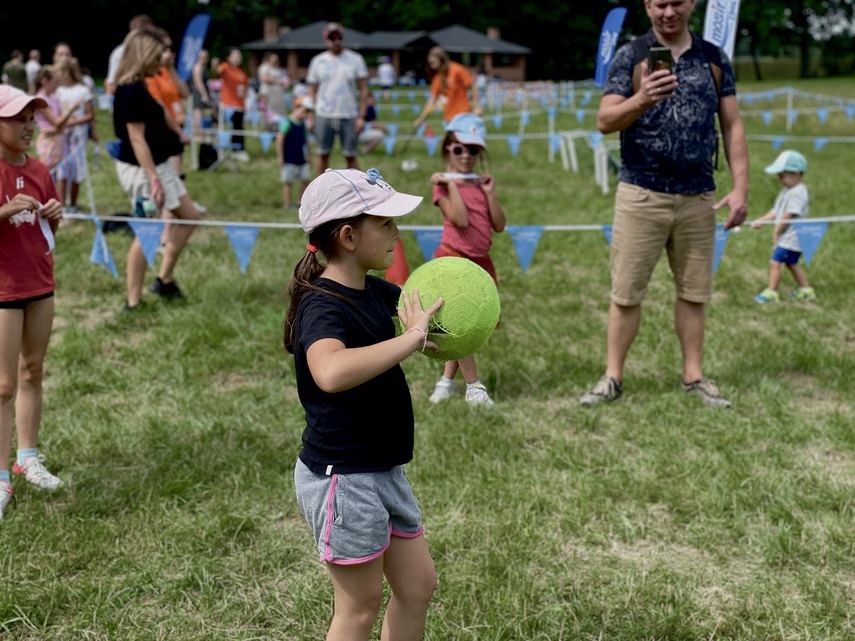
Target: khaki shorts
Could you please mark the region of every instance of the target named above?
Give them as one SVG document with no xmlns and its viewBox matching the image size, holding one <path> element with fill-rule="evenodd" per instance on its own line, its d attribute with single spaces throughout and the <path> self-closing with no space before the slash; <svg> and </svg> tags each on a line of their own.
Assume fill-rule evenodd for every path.
<svg viewBox="0 0 855 641">
<path fill-rule="evenodd" d="M 692 195 L 671 194 L 658 192 L 621 182 L 617 190 L 610 256 L 612 288 L 611 299 L 616 305 L 627 306 L 638 305 L 644 300 L 649 280 L 664 248 L 667 252 L 678 298 L 689 302 L 704 303 L 710 300 L 712 293 L 715 229 L 714 192 Z"/>
<path fill-rule="evenodd" d="M 131 207 L 135 207 L 138 197 L 149 198 L 151 189 L 150 181 L 145 171 L 142 167 L 116 160 L 117 175 L 121 186 L 130 199 Z M 180 206 L 180 198 L 188 193 L 184 184 L 176 172 L 171 162 L 168 160 L 155 167 L 165 194 L 164 209 L 175 212 Z"/>
</svg>

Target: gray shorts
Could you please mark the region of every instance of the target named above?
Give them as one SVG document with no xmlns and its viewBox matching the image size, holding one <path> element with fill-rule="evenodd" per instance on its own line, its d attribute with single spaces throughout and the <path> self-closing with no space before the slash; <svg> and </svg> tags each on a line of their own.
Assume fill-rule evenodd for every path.
<svg viewBox="0 0 855 641">
<path fill-rule="evenodd" d="M 316 140 L 316 150 L 318 154 L 327 155 L 331 152 L 336 135 L 340 138 L 342 147 L 342 155 L 347 158 L 355 157 L 357 153 L 357 136 L 355 128 L 355 119 L 334 119 L 322 117 L 315 115 L 314 133 Z"/>
<path fill-rule="evenodd" d="M 389 546 L 391 536 L 414 538 L 424 533 L 420 511 L 404 472 L 403 465 L 387 471 L 366 473 L 321 475 L 311 471 L 298 457 L 294 474 L 298 506 L 312 529 L 321 561 L 345 565 L 368 562 L 382 555 Z"/>
<path fill-rule="evenodd" d="M 291 164 L 286 163 L 281 167 L 280 174 L 280 183 L 292 184 L 299 179 L 305 181 L 309 181 L 311 178 L 311 171 L 309 163 L 305 163 L 301 165 Z"/>
</svg>

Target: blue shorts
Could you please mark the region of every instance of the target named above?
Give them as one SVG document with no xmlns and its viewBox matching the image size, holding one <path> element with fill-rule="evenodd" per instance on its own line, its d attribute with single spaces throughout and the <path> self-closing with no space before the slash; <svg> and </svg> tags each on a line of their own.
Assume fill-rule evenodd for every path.
<svg viewBox="0 0 855 641">
<path fill-rule="evenodd" d="M 364 563 L 380 557 L 388 548 L 391 536 L 414 538 L 423 534 L 421 515 L 402 465 L 380 472 L 323 475 L 312 472 L 298 457 L 294 473 L 295 487 L 299 508 L 312 529 L 321 561 L 345 565 Z"/>
<path fill-rule="evenodd" d="M 794 265 L 798 263 L 801 256 L 801 252 L 785 249 L 780 247 L 776 247 L 773 252 L 771 259 L 772 261 L 789 265 Z"/>
<path fill-rule="evenodd" d="M 342 147 L 342 155 L 347 158 L 357 157 L 357 148 L 356 119 L 334 119 L 315 116 L 314 133 L 316 140 L 316 150 L 318 154 L 327 155 L 331 152 L 336 135 L 340 138 Z"/>
</svg>

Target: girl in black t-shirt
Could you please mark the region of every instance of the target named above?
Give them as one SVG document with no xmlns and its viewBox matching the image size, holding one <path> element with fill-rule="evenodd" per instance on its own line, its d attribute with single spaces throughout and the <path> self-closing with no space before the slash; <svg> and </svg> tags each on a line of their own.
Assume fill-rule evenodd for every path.
<svg viewBox="0 0 855 641">
<path fill-rule="evenodd" d="M 302 447 L 294 472 L 298 504 L 313 531 L 320 559 L 327 564 L 335 591 L 335 610 L 327 639 L 367 639 L 382 603 L 384 574 L 393 592 L 385 616 L 383 637 L 422 638 L 428 605 L 436 585 L 436 573 L 424 536 L 420 512 L 402 467 L 413 458 L 413 411 L 409 391 L 400 362 L 415 351 L 437 346 L 426 338 L 430 316 L 442 305 L 442 299 L 424 311 L 416 289 L 410 295 L 395 285 L 367 273 L 391 267 L 399 231 L 394 219 L 413 211 L 422 198 L 396 193 L 373 168 L 366 173 L 350 169 L 326 171 L 309 185 L 301 201 L 299 219 L 309 238 L 306 254 L 296 266 L 289 287 L 291 302 L 285 321 L 285 348 L 295 356 L 298 391 L 307 418 Z M 397 336 L 392 318 L 396 313 L 405 330 Z M 318 252 L 325 257 L 325 264 L 318 260 Z"/>
<path fill-rule="evenodd" d="M 177 219 L 199 220 L 199 214 L 188 194 L 183 182 L 169 160 L 180 140 L 176 133 L 169 128 L 164 109 L 147 91 L 145 78 L 157 74 L 164 46 L 163 35 L 152 29 L 133 30 L 125 40 L 123 54 L 117 72 L 117 86 L 114 98 L 113 115 L 115 132 L 120 141 L 116 164 L 119 180 L 134 208 L 139 198 L 155 201 L 158 209 L 170 211 Z M 171 300 L 184 298 L 173 277 L 173 271 L 178 258 L 194 229 L 194 225 L 182 224 L 170 224 L 166 232 L 166 243 L 158 277 L 149 289 L 165 299 Z M 124 313 L 136 310 L 141 302 L 146 265 L 146 259 L 139 240 L 135 238 L 127 256 L 128 290 Z"/>
</svg>

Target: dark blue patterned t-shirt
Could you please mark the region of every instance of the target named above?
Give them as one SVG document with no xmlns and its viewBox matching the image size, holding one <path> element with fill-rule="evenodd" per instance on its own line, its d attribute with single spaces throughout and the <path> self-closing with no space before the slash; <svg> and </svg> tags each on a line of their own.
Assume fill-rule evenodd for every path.
<svg viewBox="0 0 855 641">
<path fill-rule="evenodd" d="M 621 133 L 621 167 L 619 177 L 622 181 L 655 191 L 678 194 L 697 194 L 715 190 L 712 161 L 717 143 L 715 123 L 719 97 L 735 95 L 735 80 L 732 68 L 724 51 L 720 51 L 722 67 L 721 87 L 717 97 L 715 82 L 708 62 L 699 45 L 700 37 L 692 32 L 692 46 L 682 54 L 673 69 L 679 84 L 673 98 L 662 100 L 648 109 L 631 125 Z M 608 73 L 604 94 L 616 94 L 629 98 L 634 94 L 632 82 L 634 56 L 632 43 L 621 46 L 616 54 Z M 657 45 L 655 37 L 651 31 L 646 35 L 649 46 Z"/>
</svg>

